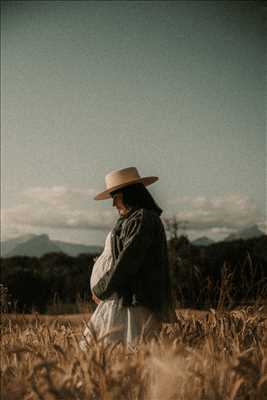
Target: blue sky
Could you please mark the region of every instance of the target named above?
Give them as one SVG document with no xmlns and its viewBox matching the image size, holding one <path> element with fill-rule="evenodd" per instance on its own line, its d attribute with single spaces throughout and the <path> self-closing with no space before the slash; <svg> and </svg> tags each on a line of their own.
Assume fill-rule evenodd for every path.
<svg viewBox="0 0 267 400">
<path fill-rule="evenodd" d="M 95 202 L 93 196 L 104 189 L 104 176 L 112 170 L 135 165 L 143 176 L 154 175 L 159 176 L 159 181 L 148 188 L 164 210 L 163 218 L 175 215 L 181 221 L 187 221 L 187 233 L 191 239 L 204 235 L 219 239 L 236 230 L 257 222 L 262 230 L 266 228 L 266 172 L 265 85 L 264 11 L 259 2 L 191 1 L 187 2 L 149 1 L 126 2 L 48 1 L 16 2 L 10 1 L 2 6 L 1 67 L 2 102 L 1 107 L 1 192 L 2 238 L 9 238 L 25 233 L 48 233 L 51 238 L 90 244 L 101 244 L 118 216 L 110 200 Z"/>
</svg>

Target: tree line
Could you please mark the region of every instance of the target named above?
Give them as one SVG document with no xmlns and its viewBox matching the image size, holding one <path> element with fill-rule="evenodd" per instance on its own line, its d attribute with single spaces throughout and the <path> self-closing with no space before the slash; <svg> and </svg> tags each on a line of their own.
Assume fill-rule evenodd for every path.
<svg viewBox="0 0 267 400">
<path fill-rule="evenodd" d="M 173 296 L 177 306 L 183 307 L 206 308 L 234 307 L 241 304 L 263 303 L 267 301 L 267 236 L 246 240 L 236 240 L 232 242 L 221 242 L 206 246 L 193 246 L 185 235 L 171 237 L 168 242 L 171 280 Z M 0 259 L 2 289 L 7 287 L 8 295 L 5 291 L 5 305 L 8 297 L 10 309 L 15 306 L 17 311 L 29 312 L 34 309 L 40 312 L 47 312 L 55 297 L 62 303 L 75 303 L 79 297 L 80 301 L 92 303 L 90 288 L 90 277 L 94 263 L 94 256 L 90 254 L 82 254 L 76 257 L 72 257 L 62 253 L 49 253 L 39 258 L 35 257 L 18 256 Z"/>
</svg>

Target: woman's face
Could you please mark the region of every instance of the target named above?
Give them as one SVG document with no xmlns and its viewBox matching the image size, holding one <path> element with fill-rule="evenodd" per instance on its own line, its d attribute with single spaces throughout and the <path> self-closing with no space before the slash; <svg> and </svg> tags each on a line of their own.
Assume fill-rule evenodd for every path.
<svg viewBox="0 0 267 400">
<path fill-rule="evenodd" d="M 114 206 L 116 207 L 118 211 L 121 216 L 125 216 L 129 210 L 126 206 L 123 201 L 123 194 L 120 192 L 111 197 L 113 198 L 113 208 Z"/>
</svg>

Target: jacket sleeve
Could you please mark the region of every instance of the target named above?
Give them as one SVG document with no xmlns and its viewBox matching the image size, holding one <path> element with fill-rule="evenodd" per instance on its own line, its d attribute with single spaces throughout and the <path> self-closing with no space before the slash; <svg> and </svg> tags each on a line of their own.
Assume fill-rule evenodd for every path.
<svg viewBox="0 0 267 400">
<path fill-rule="evenodd" d="M 152 242 L 152 234 L 153 236 L 151 222 L 147 217 L 143 209 L 141 209 L 135 217 L 130 221 L 128 223 L 125 228 L 125 236 L 122 250 L 117 260 L 113 260 L 112 268 L 106 273 L 92 289 L 94 293 L 99 299 L 103 300 L 109 297 L 113 293 L 124 287 L 130 281 L 132 276 L 136 274 L 143 263 L 146 253 Z"/>
</svg>

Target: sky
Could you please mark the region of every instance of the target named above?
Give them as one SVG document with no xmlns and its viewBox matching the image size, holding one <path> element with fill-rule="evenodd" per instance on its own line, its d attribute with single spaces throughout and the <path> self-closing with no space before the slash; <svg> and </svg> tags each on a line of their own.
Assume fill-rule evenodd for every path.
<svg viewBox="0 0 267 400">
<path fill-rule="evenodd" d="M 264 231 L 267 227 L 266 114 L 265 91 L 266 69 L 265 29 L 266 13 L 262 2 L 216 1 L 12 1 L 1 2 L 1 239 L 6 240 L 26 233 L 47 234 L 53 239 L 102 246 L 106 236 L 118 217 L 117 210 L 112 207 L 112 200 L 94 201 L 93 196 L 105 189 L 105 175 L 111 171 L 131 166 L 136 166 L 141 176 L 158 176 L 159 180 L 147 188 L 163 210 L 162 219 L 176 217 L 185 227 L 185 232 L 191 240 L 204 235 L 218 241 L 229 234 L 255 223 Z"/>
</svg>

